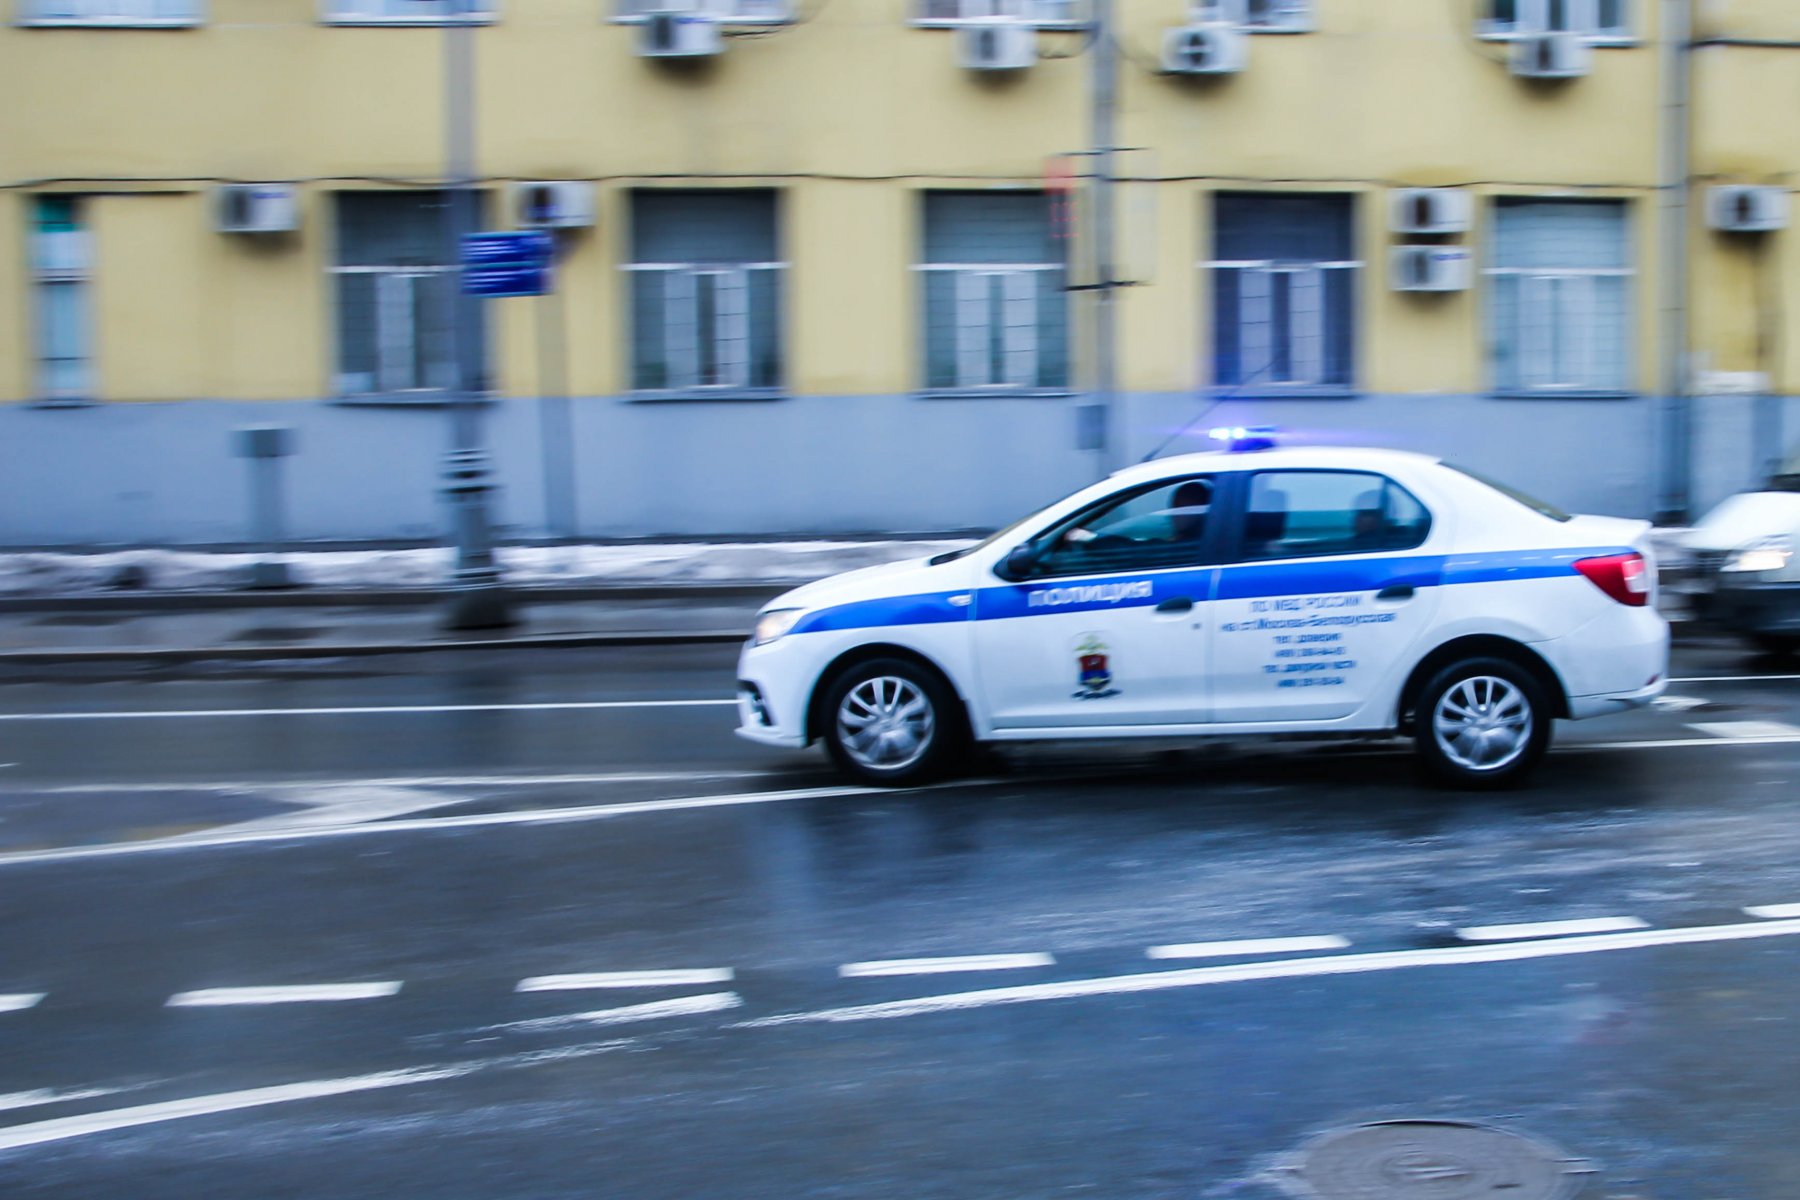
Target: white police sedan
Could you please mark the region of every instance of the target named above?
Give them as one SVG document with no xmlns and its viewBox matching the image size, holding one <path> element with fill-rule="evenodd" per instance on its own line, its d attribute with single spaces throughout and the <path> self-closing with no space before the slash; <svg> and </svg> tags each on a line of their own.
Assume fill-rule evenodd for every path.
<svg viewBox="0 0 1800 1200">
<path fill-rule="evenodd" d="M 740 735 L 763 744 L 798 748 L 822 739 L 842 771 L 869 783 L 912 784 L 948 769 L 971 743 L 1058 739 L 1394 731 L 1412 736 L 1428 771 L 1453 786 L 1497 786 L 1522 780 L 1546 751 L 1554 718 L 1585 718 L 1644 705 L 1666 688 L 1669 631 L 1652 604 L 1655 573 L 1645 522 L 1567 514 L 1481 476 L 1428 457 L 1396 451 L 1274 447 L 1252 440 L 1255 450 L 1166 458 L 1126 469 L 967 548 L 931 558 L 850 572 L 790 591 L 763 609 L 739 665 Z"/>
</svg>

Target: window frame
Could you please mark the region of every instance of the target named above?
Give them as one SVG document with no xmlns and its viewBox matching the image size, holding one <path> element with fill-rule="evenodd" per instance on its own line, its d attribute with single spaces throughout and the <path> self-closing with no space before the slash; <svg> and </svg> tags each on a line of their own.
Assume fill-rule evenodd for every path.
<svg viewBox="0 0 1800 1200">
<path fill-rule="evenodd" d="M 1221 561 L 1227 565 L 1280 563 L 1329 558 L 1350 558 L 1412 553 L 1427 544 L 1437 526 L 1437 513 L 1411 489 L 1384 472 L 1359 467 L 1270 467 L 1236 472 L 1224 529 L 1220 533 L 1224 555 Z M 1251 513 L 1251 495 L 1256 477 L 1263 475 L 1291 475 L 1296 474 L 1321 474 L 1366 477 L 1379 483 L 1384 517 L 1389 509 L 1390 489 L 1408 497 L 1425 515 L 1425 524 L 1417 542 L 1403 547 L 1387 546 L 1362 549 L 1333 549 L 1301 554 L 1255 555 L 1248 552 L 1248 540 L 1245 536 L 1248 519 Z"/>
<path fill-rule="evenodd" d="M 796 21 L 794 0 L 778 0 L 784 11 L 780 16 L 760 15 L 747 15 L 734 10 L 747 0 L 699 0 L 702 15 L 710 16 L 723 25 L 738 26 L 777 27 L 792 24 Z M 625 11 L 638 3 L 655 4 L 661 0 L 604 0 L 607 11 L 602 21 L 611 24 L 633 26 L 641 26 L 651 13 L 643 11 L 635 12 Z"/>
<path fill-rule="evenodd" d="M 171 29 L 189 29 L 203 26 L 207 20 L 207 0 L 187 0 L 192 15 L 182 17 L 169 17 L 106 15 L 75 16 L 71 15 L 40 15 L 33 11 L 41 7 L 43 0 L 16 0 L 14 25 L 23 28 Z"/>
<path fill-rule="evenodd" d="M 1625 265 L 1615 268 L 1572 267 L 1566 268 L 1506 267 L 1491 265 L 1499 261 L 1500 221 L 1491 213 L 1485 242 L 1486 265 L 1482 267 L 1481 331 L 1487 394 L 1502 399 L 1629 399 L 1641 394 L 1636 382 L 1637 267 L 1632 258 L 1632 205 L 1630 199 L 1616 198 L 1608 201 L 1617 206 L 1624 227 Z M 1521 293 L 1527 280 L 1558 284 L 1601 278 L 1617 278 L 1623 280 L 1624 302 L 1619 331 L 1622 366 L 1621 380 L 1616 387 L 1576 383 L 1532 386 L 1524 382 L 1524 371 L 1520 369 L 1518 384 L 1503 384 L 1498 377 L 1497 294 L 1493 281 L 1501 276 L 1519 279 Z M 1563 197 L 1518 196 L 1495 199 L 1520 203 L 1568 203 Z M 1522 293 L 1514 300 L 1521 313 L 1527 308 Z M 1597 319 L 1597 306 L 1590 301 L 1590 322 Z M 1518 335 L 1520 348 L 1525 344 L 1522 326 Z M 1593 338 L 1584 338 L 1591 356 Z"/>
<path fill-rule="evenodd" d="M 85 197 L 67 196 L 75 210 L 74 228 L 49 234 L 36 228 L 37 217 L 35 211 L 27 220 L 27 278 L 30 291 L 29 307 L 31 376 L 29 385 L 32 405 L 39 407 L 81 407 L 98 403 L 98 386 L 94 303 L 93 236 L 80 211 Z M 77 361 L 83 363 L 83 386 L 73 391 L 60 391 L 47 385 L 50 374 L 45 365 L 55 359 L 45 353 L 49 333 L 42 293 L 44 285 L 69 285 L 81 288 L 80 302 L 84 307 L 84 352 Z M 49 235 L 59 239 L 55 246 L 69 248 L 68 261 L 45 261 L 64 258 L 64 254 L 49 254 L 50 244 L 37 240 Z M 48 193 L 33 197 L 36 202 L 66 194 Z"/>
<path fill-rule="evenodd" d="M 1039 3 L 1054 4 L 1059 0 L 957 0 L 960 12 L 964 5 L 976 3 L 986 6 L 1018 6 L 1021 13 L 1017 18 L 1037 29 L 1051 31 L 1083 30 L 1091 24 L 1091 10 L 1087 0 L 1071 0 L 1077 14 L 1070 17 L 1029 17 L 1022 14 L 1037 7 Z M 907 23 L 915 28 L 932 29 L 955 29 L 995 18 L 995 13 L 938 17 L 926 15 L 927 0 L 909 0 Z"/>
<path fill-rule="evenodd" d="M 1190 0 L 1189 21 L 1197 23 L 1227 23 L 1248 34 L 1290 35 L 1315 32 L 1317 28 L 1316 0 L 1278 0 L 1288 8 L 1284 19 L 1276 23 L 1251 20 L 1248 11 L 1249 0 Z M 1243 10 L 1241 20 L 1234 10 Z"/>
<path fill-rule="evenodd" d="M 463 0 L 470 5 L 469 11 L 456 15 L 437 14 L 412 16 L 361 11 L 343 11 L 382 4 L 384 0 L 319 0 L 319 24 L 347 27 L 442 27 L 468 25 L 473 26 L 491 25 L 497 21 L 499 0 Z M 447 6 L 460 0 L 440 0 Z"/>
<path fill-rule="evenodd" d="M 1500 25 L 1492 18 L 1477 13 L 1474 23 L 1475 35 L 1479 40 L 1493 42 L 1510 42 L 1545 31 L 1547 0 L 1513 0 L 1520 14 L 1509 27 Z M 1599 26 L 1599 9 L 1604 0 L 1588 0 L 1595 14 L 1593 32 L 1586 34 L 1583 39 L 1595 47 L 1631 47 L 1640 44 L 1637 10 L 1637 0 L 1619 0 L 1624 16 L 1620 24 L 1607 27 Z M 1488 0 L 1477 0 L 1484 5 Z"/>
</svg>

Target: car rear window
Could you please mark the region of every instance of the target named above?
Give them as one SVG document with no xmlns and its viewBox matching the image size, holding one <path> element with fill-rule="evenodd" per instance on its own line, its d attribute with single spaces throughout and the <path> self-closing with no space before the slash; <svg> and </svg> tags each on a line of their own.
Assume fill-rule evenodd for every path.
<svg viewBox="0 0 1800 1200">
<path fill-rule="evenodd" d="M 1570 514 L 1548 503 L 1472 469 L 1444 461 L 1444 466 L 1484 485 L 1541 515 L 1559 522 L 1566 522 L 1572 519 Z"/>
</svg>

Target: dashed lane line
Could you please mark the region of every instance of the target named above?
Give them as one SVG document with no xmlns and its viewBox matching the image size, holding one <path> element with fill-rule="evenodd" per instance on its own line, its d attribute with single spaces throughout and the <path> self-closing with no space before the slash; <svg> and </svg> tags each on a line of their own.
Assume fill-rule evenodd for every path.
<svg viewBox="0 0 1800 1200">
<path fill-rule="evenodd" d="M 148 1125 L 335 1096 L 450 1080 L 490 1070 L 518 1069 L 604 1054 L 636 1044 L 633 1039 L 616 1039 L 560 1049 L 441 1064 L 432 1066 L 248 1089 L 135 1106 L 0 1128 L 0 1151 L 23 1148 Z"/>
<path fill-rule="evenodd" d="M 1294 953 L 1346 949 L 1352 944 L 1348 939 L 1334 935 L 1321 936 L 1230 940 L 1153 946 L 1146 951 L 1146 957 L 1159 960 Z"/>
<path fill-rule="evenodd" d="M 735 992 L 721 992 L 626 1006 L 510 1022 L 484 1027 L 482 1033 L 509 1032 L 541 1032 L 578 1027 L 601 1027 L 729 1011 L 743 1006 L 742 998 Z"/>
<path fill-rule="evenodd" d="M 1651 928 L 1648 923 L 1637 918 L 1627 916 L 1479 926 L 1457 929 L 1457 936 L 1464 941 L 1479 942 L 1504 941 L 1618 932 Z"/>
<path fill-rule="evenodd" d="M 578 773 L 523 775 L 405 776 L 374 778 L 339 778 L 138 782 L 20 785 L 20 790 L 40 795 L 84 795 L 130 793 L 227 793 L 260 792 L 278 794 L 296 791 L 314 792 L 334 788 L 359 787 L 510 787 L 652 783 L 682 783 L 767 778 L 767 771 L 731 770 L 723 771 Z"/>
<path fill-rule="evenodd" d="M 1779 904 L 1773 905 L 1747 907 L 1742 910 L 1748 915 L 1761 919 L 1783 919 L 1800 918 L 1800 904 Z"/>
<path fill-rule="evenodd" d="M 134 1089 L 122 1087 L 99 1087 L 69 1090 L 39 1089 L 0 1095 L 0 1112 L 69 1103 L 111 1095 Z"/>
<path fill-rule="evenodd" d="M 528 978 L 520 981 L 514 989 L 518 993 L 680 986 L 691 986 L 730 982 L 736 977 L 733 968 L 705 968 L 701 969 L 670 969 L 548 975 Z"/>
<path fill-rule="evenodd" d="M 0 994 L 0 1012 L 7 1012 L 20 1011 L 32 1008 L 45 998 L 46 993 L 35 993 L 31 994 Z"/>
<path fill-rule="evenodd" d="M 1662 930 L 1650 930 L 1538 941 L 1329 956 L 1216 966 L 980 990 L 921 997 L 906 1000 L 775 1015 L 737 1023 L 739 1028 L 760 1028 L 809 1023 L 879 1020 L 1051 1000 L 1145 992 L 1230 983 L 1363 973 L 1436 966 L 1453 966 L 1521 961 L 1653 947 L 1800 935 L 1800 920 Z"/>
<path fill-rule="evenodd" d="M 1800 680 L 1800 674 L 1772 674 L 1768 675 L 1750 675 L 1672 678 L 1668 681 L 1672 684 L 1748 682 L 1775 681 L 1793 681 Z"/>
<path fill-rule="evenodd" d="M 166 1003 L 166 1007 L 200 1007 L 349 1001 L 390 997 L 401 991 L 402 984 L 396 980 L 380 982 L 210 988 L 179 993 L 170 997 Z"/>
<path fill-rule="evenodd" d="M 1730 739 L 1751 739 L 1800 738 L 1800 726 L 1777 721 L 1761 720 L 1738 720 L 1734 721 L 1702 722 L 1690 723 L 1689 727 L 1711 736 Z"/>
<path fill-rule="evenodd" d="M 470 704 L 305 707 L 240 709 L 64 711 L 46 712 L 0 713 L 0 721 L 18 722 L 201 719 L 241 717 L 340 716 L 373 716 L 497 712 L 586 711 L 736 706 L 736 699 L 661 699 Z"/>
<path fill-rule="evenodd" d="M 843 978 L 865 978 L 1039 968 L 1053 966 L 1056 960 L 1048 953 L 1000 954 L 862 961 L 840 965 L 838 975 Z"/>
</svg>

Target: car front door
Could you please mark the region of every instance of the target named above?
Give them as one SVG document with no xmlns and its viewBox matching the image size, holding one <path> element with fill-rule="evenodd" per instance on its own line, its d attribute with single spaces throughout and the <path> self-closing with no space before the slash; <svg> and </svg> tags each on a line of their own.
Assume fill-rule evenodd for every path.
<svg viewBox="0 0 1800 1200">
<path fill-rule="evenodd" d="M 1218 480 L 1212 475 L 1193 475 L 1125 489 L 1040 532 L 1024 543 L 1034 561 L 1025 567 L 1016 557 L 1010 575 L 976 590 L 973 631 L 982 704 L 995 730 L 1193 724 L 1207 719 L 1205 626 L 1215 580 L 1217 525 L 1210 517 Z"/>
<path fill-rule="evenodd" d="M 1219 723 L 1332 720 L 1360 709 L 1427 629 L 1438 601 L 1441 558 L 1421 553 L 1433 523 L 1428 509 L 1404 487 L 1379 473 L 1344 470 L 1253 471 L 1234 480 L 1236 515 L 1220 573 L 1210 632 L 1214 718 Z"/>
</svg>

